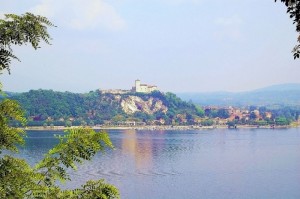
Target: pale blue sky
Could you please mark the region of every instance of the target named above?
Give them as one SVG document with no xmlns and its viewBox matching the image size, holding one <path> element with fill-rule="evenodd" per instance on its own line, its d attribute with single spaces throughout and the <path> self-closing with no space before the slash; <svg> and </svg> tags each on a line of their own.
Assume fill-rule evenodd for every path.
<svg viewBox="0 0 300 199">
<path fill-rule="evenodd" d="M 58 27 L 49 29 L 53 39 L 51 46 L 43 45 L 41 49 L 35 51 L 28 47 L 15 47 L 14 52 L 23 62 L 14 61 L 11 67 L 11 75 L 0 75 L 6 91 L 27 91 L 31 89 L 50 89 L 62 91 L 86 92 L 100 88 L 104 89 L 115 88 L 129 89 L 138 77 L 143 83 L 156 84 L 162 91 L 182 92 L 201 91 L 244 91 L 279 83 L 300 83 L 300 60 L 294 60 L 291 51 L 296 42 L 296 36 L 295 27 L 287 14 L 284 5 L 273 0 L 146 0 L 30 0 L 23 1 L 14 0 L 0 2 L 1 9 L 0 14 L 33 12 L 47 17 Z"/>
</svg>

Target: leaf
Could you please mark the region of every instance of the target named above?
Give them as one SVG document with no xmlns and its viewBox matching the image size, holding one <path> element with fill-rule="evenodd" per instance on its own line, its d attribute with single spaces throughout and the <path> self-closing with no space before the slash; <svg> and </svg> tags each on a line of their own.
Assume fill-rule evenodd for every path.
<svg viewBox="0 0 300 199">
<path fill-rule="evenodd" d="M 6 20 L 0 20 L 0 71 L 6 69 L 10 72 L 11 59 L 15 59 L 19 60 L 12 52 L 11 45 L 21 45 L 31 43 L 32 47 L 35 49 L 39 48 L 39 45 L 42 40 L 46 43 L 50 45 L 49 41 L 51 38 L 47 31 L 47 27 L 56 27 L 46 18 L 38 15 L 34 15 L 30 13 L 26 13 L 20 16 L 13 14 L 5 14 Z"/>
</svg>

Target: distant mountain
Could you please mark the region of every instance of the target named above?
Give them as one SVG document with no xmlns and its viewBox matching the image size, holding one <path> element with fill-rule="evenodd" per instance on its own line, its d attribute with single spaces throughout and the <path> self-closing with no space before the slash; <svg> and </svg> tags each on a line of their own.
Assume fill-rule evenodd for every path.
<svg viewBox="0 0 300 199">
<path fill-rule="evenodd" d="M 296 83 L 290 83 L 288 84 L 284 84 L 274 85 L 258 89 L 254 90 L 255 91 L 299 91 L 300 89 L 300 84 Z"/>
<path fill-rule="evenodd" d="M 279 104 L 279 105 L 300 106 L 300 84 L 282 84 L 278 85 L 275 85 L 251 91 L 243 92 L 213 92 L 207 93 L 209 92 L 203 93 L 177 93 L 178 96 L 184 100 L 190 100 L 195 103 L 201 105 L 206 106 L 210 105 L 221 106 L 245 106 L 252 105 L 265 106 Z"/>
</svg>

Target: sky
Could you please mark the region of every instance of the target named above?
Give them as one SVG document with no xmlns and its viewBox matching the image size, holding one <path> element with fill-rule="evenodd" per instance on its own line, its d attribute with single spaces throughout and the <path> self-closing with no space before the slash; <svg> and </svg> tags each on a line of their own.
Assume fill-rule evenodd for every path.
<svg viewBox="0 0 300 199">
<path fill-rule="evenodd" d="M 140 79 L 142 83 L 157 85 L 161 91 L 182 92 L 245 91 L 282 83 L 300 83 L 300 60 L 294 60 L 291 52 L 296 43 L 297 34 L 292 21 L 286 13 L 286 7 L 281 3 L 274 3 L 274 0 L 142 0 L 30 0 L 24 1 L 14 0 L 0 2 L 0 17 L 7 13 L 22 14 L 29 11 L 46 17 L 58 27 L 48 29 L 52 38 L 51 45 L 41 44 L 41 49 L 35 50 L 29 45 L 25 46 L 14 46 L 13 50 L 22 62 L 13 61 L 11 67 L 11 76 L 5 71 L 0 77 L 5 91 L 23 92 L 33 89 L 50 89 L 58 91 L 85 92 L 98 89 L 130 89 L 136 79 Z"/>
</svg>

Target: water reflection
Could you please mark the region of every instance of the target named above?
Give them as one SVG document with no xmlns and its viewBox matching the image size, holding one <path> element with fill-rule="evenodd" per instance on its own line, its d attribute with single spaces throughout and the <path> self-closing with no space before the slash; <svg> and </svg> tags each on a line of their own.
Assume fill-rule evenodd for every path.
<svg viewBox="0 0 300 199">
<path fill-rule="evenodd" d="M 130 154 L 131 156 L 134 160 L 136 169 L 140 170 L 141 169 L 150 169 L 152 165 L 153 161 L 153 140 L 149 135 L 144 137 L 143 136 L 143 140 L 139 140 L 137 135 L 137 131 L 133 130 L 126 130 L 123 132 L 125 136 L 126 137 L 122 139 L 122 150 L 123 154 Z"/>
</svg>

